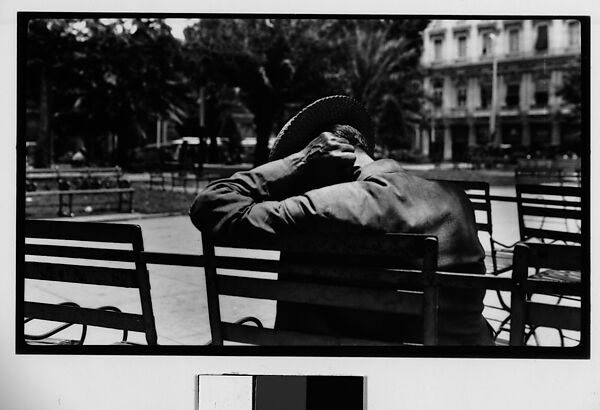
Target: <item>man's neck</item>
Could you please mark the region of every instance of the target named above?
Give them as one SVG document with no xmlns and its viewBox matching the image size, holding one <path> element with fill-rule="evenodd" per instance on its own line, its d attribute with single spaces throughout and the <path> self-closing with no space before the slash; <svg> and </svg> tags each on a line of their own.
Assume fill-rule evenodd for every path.
<svg viewBox="0 0 600 410">
<path fill-rule="evenodd" d="M 356 159 L 354 164 L 356 168 L 357 167 L 361 168 L 366 165 L 375 161 L 365 152 L 361 149 L 356 147 L 355 151 Z"/>
</svg>

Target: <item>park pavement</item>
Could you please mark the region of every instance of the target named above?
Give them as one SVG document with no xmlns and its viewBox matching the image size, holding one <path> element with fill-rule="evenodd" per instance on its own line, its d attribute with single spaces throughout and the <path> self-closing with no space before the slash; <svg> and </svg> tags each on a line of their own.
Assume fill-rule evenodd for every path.
<svg viewBox="0 0 600 410">
<path fill-rule="evenodd" d="M 158 343 L 164 345 L 203 345 L 210 341 L 210 334 L 203 268 L 179 267 L 160 265 L 149 265 L 152 300 L 158 335 Z M 139 225 L 142 229 L 145 250 L 159 252 L 187 254 L 202 254 L 201 234 L 192 225 L 187 215 L 164 215 L 114 214 L 110 215 L 90 215 L 66 219 L 86 221 L 109 221 Z M 94 286 L 46 283 L 32 280 L 26 284 L 26 299 L 37 298 L 50 302 L 70 300 L 85 306 L 116 305 L 125 311 L 140 313 L 139 296 L 128 289 L 119 289 Z M 259 317 L 265 326 L 272 326 L 275 314 L 275 303 L 270 301 L 248 301 L 233 297 L 223 297 L 222 301 L 222 315 L 226 320 L 250 315 Z M 505 202 L 493 202 L 493 220 L 496 239 L 504 243 L 514 243 L 518 238 L 516 205 Z M 487 292 L 484 315 L 496 330 L 507 314 L 500 306 L 495 292 Z M 117 341 L 120 336 L 119 332 L 95 328 L 88 331 L 87 342 L 91 344 Z M 491 189 L 493 195 L 514 196 L 514 187 L 500 187 Z M 545 345 L 558 343 L 557 335 L 550 331 L 541 333 Z M 143 342 L 142 335 L 133 333 L 129 340 Z M 489 239 L 482 235 L 481 242 L 485 249 L 489 249 Z M 503 332 L 499 339 L 501 344 L 506 344 L 508 337 L 507 332 Z M 505 300 L 509 300 L 509 295 L 505 295 Z"/>
</svg>

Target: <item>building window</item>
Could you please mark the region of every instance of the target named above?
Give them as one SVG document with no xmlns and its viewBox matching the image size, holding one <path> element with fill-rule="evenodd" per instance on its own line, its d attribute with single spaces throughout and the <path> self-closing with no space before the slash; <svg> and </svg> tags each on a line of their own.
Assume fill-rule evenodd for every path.
<svg viewBox="0 0 600 410">
<path fill-rule="evenodd" d="M 476 135 L 476 143 L 479 145 L 484 145 L 490 142 L 490 137 L 489 126 L 486 124 L 477 124 L 475 129 Z"/>
<path fill-rule="evenodd" d="M 467 37 L 463 35 L 462 35 L 457 38 L 458 42 L 458 59 L 462 59 L 466 58 L 467 54 Z"/>
<path fill-rule="evenodd" d="M 490 107 L 491 107 L 492 95 L 492 85 L 489 83 L 484 83 L 480 85 L 480 96 L 481 102 L 480 106 L 482 109 L 486 109 Z"/>
<path fill-rule="evenodd" d="M 442 59 L 442 48 L 443 42 L 441 38 L 438 38 L 434 40 L 434 61 L 441 61 Z"/>
<path fill-rule="evenodd" d="M 548 105 L 549 97 L 549 79 L 538 79 L 535 84 L 535 95 L 534 93 L 535 105 L 537 107 L 544 107 Z"/>
<path fill-rule="evenodd" d="M 442 107 L 443 99 L 443 81 L 440 79 L 436 79 L 433 83 L 433 103 L 435 107 L 440 108 Z"/>
<path fill-rule="evenodd" d="M 568 23 L 568 45 L 571 47 L 576 47 L 580 45 L 580 26 L 579 22 L 575 21 L 573 21 Z"/>
<path fill-rule="evenodd" d="M 492 41 L 491 34 L 489 33 L 484 33 L 482 39 L 482 54 L 483 56 L 487 56 L 492 55 L 493 50 L 492 49 Z"/>
<path fill-rule="evenodd" d="M 548 26 L 546 24 L 537 26 L 537 37 L 535 45 L 535 51 L 538 53 L 543 53 L 547 52 L 548 48 Z"/>
<path fill-rule="evenodd" d="M 517 29 L 512 29 L 508 31 L 509 39 L 509 53 L 514 54 L 515 54 L 519 52 L 519 30 Z"/>
<path fill-rule="evenodd" d="M 457 87 L 457 106 L 461 108 L 465 107 L 466 106 L 467 98 L 467 88 L 465 85 L 461 85 Z"/>
<path fill-rule="evenodd" d="M 520 96 L 520 87 L 519 83 L 509 83 L 507 86 L 507 90 L 505 102 L 508 108 L 515 108 L 519 106 Z"/>
</svg>

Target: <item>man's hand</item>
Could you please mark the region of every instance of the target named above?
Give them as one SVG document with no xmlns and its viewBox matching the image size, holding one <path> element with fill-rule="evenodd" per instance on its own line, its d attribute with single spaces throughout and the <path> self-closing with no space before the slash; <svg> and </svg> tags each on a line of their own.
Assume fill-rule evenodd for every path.
<svg viewBox="0 0 600 410">
<path fill-rule="evenodd" d="M 338 137 L 329 132 L 323 132 L 298 153 L 301 160 L 303 170 L 306 177 L 310 179 L 311 185 L 318 186 L 323 186 L 348 181 L 352 179 L 356 157 L 354 152 L 354 148 L 346 139 Z"/>
</svg>

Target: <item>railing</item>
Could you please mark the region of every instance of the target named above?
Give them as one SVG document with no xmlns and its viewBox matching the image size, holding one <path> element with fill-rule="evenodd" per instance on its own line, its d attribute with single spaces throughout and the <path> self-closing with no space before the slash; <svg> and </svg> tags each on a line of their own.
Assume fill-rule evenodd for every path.
<svg viewBox="0 0 600 410">
<path fill-rule="evenodd" d="M 511 62 L 527 59 L 546 58 L 551 57 L 558 58 L 563 56 L 576 55 L 581 53 L 581 48 L 576 46 L 568 46 L 570 47 L 550 48 L 544 52 L 532 51 L 525 51 L 501 53 L 497 53 L 498 63 Z M 479 55 L 475 56 L 459 57 L 451 57 L 427 61 L 422 64 L 427 68 L 436 68 L 452 66 L 462 66 L 472 64 L 491 64 L 493 60 L 493 54 Z"/>
</svg>

